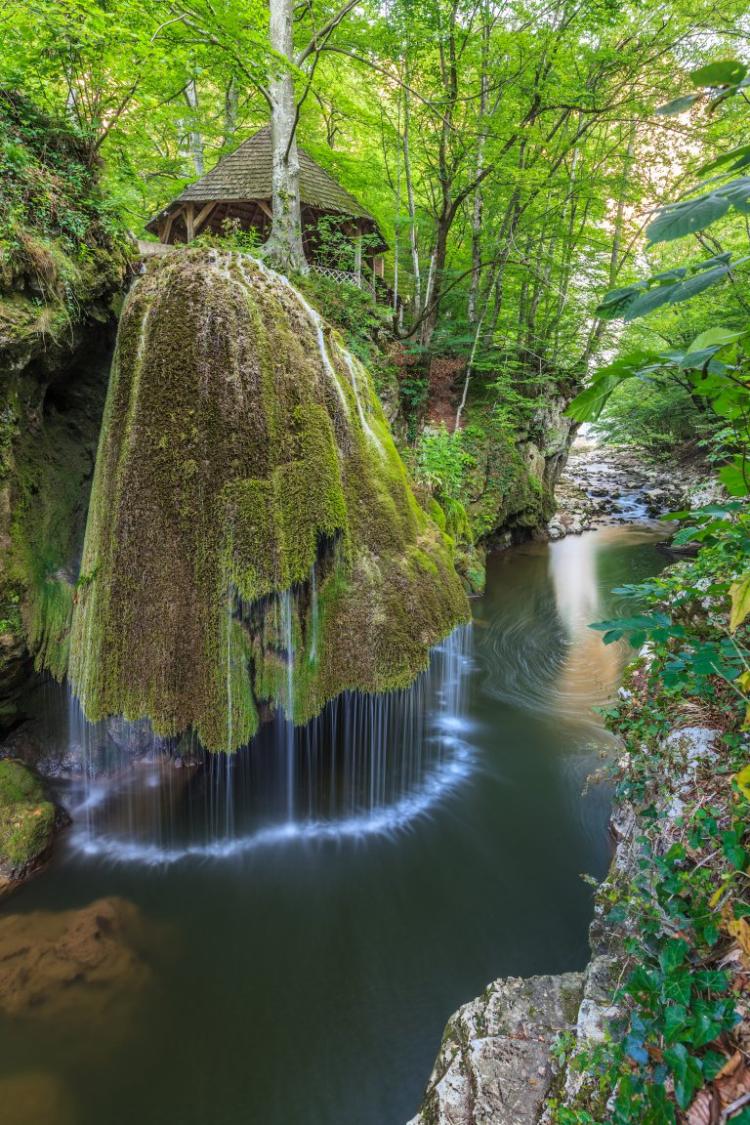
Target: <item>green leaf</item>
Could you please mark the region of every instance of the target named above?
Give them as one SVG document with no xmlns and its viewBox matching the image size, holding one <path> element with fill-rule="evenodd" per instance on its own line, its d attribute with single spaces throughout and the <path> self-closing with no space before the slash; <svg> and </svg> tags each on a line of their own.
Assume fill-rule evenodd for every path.
<svg viewBox="0 0 750 1125">
<path fill-rule="evenodd" d="M 711 1081 L 715 1079 L 727 1062 L 727 1057 L 719 1052 L 713 1051 L 708 1051 L 702 1056 L 703 1073 L 706 1080 Z"/>
<path fill-rule="evenodd" d="M 659 953 L 659 963 L 664 973 L 668 973 L 682 964 L 685 960 L 689 948 L 687 943 L 682 939 L 674 939 L 665 943 Z"/>
<path fill-rule="evenodd" d="M 630 302 L 636 297 L 638 293 L 645 289 L 647 284 L 644 280 L 630 286 L 610 291 L 596 309 L 597 316 L 601 319 L 608 320 L 618 318 Z"/>
<path fill-rule="evenodd" d="M 641 367 L 652 358 L 648 353 L 634 351 L 597 370 L 591 384 L 576 396 L 565 411 L 566 415 L 578 422 L 594 421 L 599 417 L 611 394 L 620 383 L 634 376 Z"/>
<path fill-rule="evenodd" d="M 699 100 L 700 94 L 692 94 L 679 97 L 659 107 L 655 111 L 655 115 L 666 116 L 676 115 L 683 113 Z"/>
<path fill-rule="evenodd" d="M 740 871 L 744 870 L 747 864 L 747 853 L 741 844 L 737 832 L 724 832 L 722 835 L 722 849 L 726 857 L 735 869 Z"/>
<path fill-rule="evenodd" d="M 664 1051 L 664 1060 L 674 1076 L 675 1084 L 675 1097 L 681 1109 L 686 1110 L 691 1102 L 695 1093 L 703 1084 L 702 1072 L 698 1060 L 690 1056 L 684 1044 L 678 1043 Z"/>
<path fill-rule="evenodd" d="M 716 192 L 695 199 L 664 207 L 646 229 L 646 234 L 650 245 L 666 241 L 670 241 L 701 231 L 725 215 L 729 208 L 731 202 Z"/>
<path fill-rule="evenodd" d="M 724 346 L 735 341 L 741 337 L 744 333 L 725 329 L 720 327 L 716 327 L 705 331 L 699 334 L 690 345 L 687 351 L 687 355 L 710 347 L 719 346 Z"/>
<path fill-rule="evenodd" d="M 742 161 L 746 158 L 750 159 L 750 144 L 743 144 L 725 152 L 699 168 L 696 173 L 697 176 L 702 176 L 736 160 L 731 169 L 733 172 L 743 166 Z"/>
<path fill-rule="evenodd" d="M 720 349 L 719 346 L 710 347 L 684 355 L 679 362 L 679 366 L 684 370 L 695 370 L 710 366 L 709 362 Z"/>
<path fill-rule="evenodd" d="M 697 988 L 712 991 L 726 991 L 729 987 L 729 981 L 727 971 L 719 970 L 699 970 L 693 974 L 693 982 Z"/>
<path fill-rule="evenodd" d="M 743 457 L 737 455 L 730 464 L 723 466 L 718 473 L 720 480 L 731 496 L 747 496 L 749 492 L 748 484 L 745 479 L 745 463 Z M 747 471 L 750 480 L 750 466 Z"/>
<path fill-rule="evenodd" d="M 687 1007 L 681 1004 L 672 1004 L 665 1010 L 663 1034 L 667 1043 L 671 1043 L 680 1038 L 688 1023 Z"/>
<path fill-rule="evenodd" d="M 630 321 L 646 315 L 665 304 L 671 303 L 673 298 L 677 293 L 680 287 L 680 283 L 658 285 L 642 293 L 631 303 L 627 307 L 624 312 L 624 321 Z"/>
<path fill-rule="evenodd" d="M 677 293 L 670 303 L 678 303 L 689 299 L 721 281 L 725 280 L 729 272 L 729 265 L 723 265 L 707 271 L 697 273 L 679 285 Z"/>
<path fill-rule="evenodd" d="M 717 87 L 737 84 L 747 75 L 747 67 L 742 63 L 732 60 L 726 60 L 708 64 L 690 73 L 691 82 L 697 87 Z"/>
</svg>

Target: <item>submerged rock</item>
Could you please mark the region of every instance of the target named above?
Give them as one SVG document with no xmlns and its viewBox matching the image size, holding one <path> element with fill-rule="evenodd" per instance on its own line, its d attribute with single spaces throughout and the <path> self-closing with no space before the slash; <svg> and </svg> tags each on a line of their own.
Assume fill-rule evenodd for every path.
<svg viewBox="0 0 750 1125">
<path fill-rule="evenodd" d="M 536 1125 L 545 1099 L 558 1072 L 551 1048 L 560 1032 L 575 1027 L 583 988 L 583 973 L 568 973 L 560 975 L 525 978 L 501 978 L 489 986 L 481 996 L 460 1008 L 448 1022 L 421 1109 L 408 1125 Z"/>
<path fill-rule="evenodd" d="M 150 972 L 133 945 L 133 935 L 140 924 L 139 912 L 133 904 L 117 897 L 97 901 L 81 909 L 57 912 L 41 911 L 8 915 L 0 918 L 0 1013 L 17 1018 L 81 1020 L 88 1025 L 95 1019 L 101 1021 L 104 1009 L 114 1004 L 129 1006 L 150 977 Z"/>
<path fill-rule="evenodd" d="M 208 749 L 233 749 L 248 742 L 258 727 L 259 704 L 272 699 L 300 724 L 315 716 L 329 699 L 347 689 L 375 692 L 406 686 L 427 665 L 429 649 L 468 616 L 468 605 L 452 561 L 452 542 L 423 511 L 413 494 L 368 373 L 288 283 L 244 254 L 187 249 L 157 261 L 132 289 L 123 312 L 102 430 L 72 629 L 70 676 L 88 719 L 117 715 L 150 719 L 157 735 L 173 736 L 192 727 Z"/>
<path fill-rule="evenodd" d="M 44 863 L 49 856 L 58 814 L 54 805 L 46 800 L 41 782 L 27 766 L 17 761 L 5 759 L 0 762 L 0 896 L 15 888 Z"/>
</svg>

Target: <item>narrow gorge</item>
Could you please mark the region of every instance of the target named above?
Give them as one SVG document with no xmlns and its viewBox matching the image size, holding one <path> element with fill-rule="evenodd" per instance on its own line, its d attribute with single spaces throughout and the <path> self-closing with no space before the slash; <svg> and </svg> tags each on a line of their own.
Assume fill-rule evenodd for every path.
<svg viewBox="0 0 750 1125">
<path fill-rule="evenodd" d="M 0 1118 L 9 1125 L 750 1125 L 750 333 L 743 285 L 748 259 L 747 13 L 737 0 L 698 14 L 681 0 L 541 5 L 491 0 L 308 0 L 15 0 L 0 11 Z"/>
</svg>

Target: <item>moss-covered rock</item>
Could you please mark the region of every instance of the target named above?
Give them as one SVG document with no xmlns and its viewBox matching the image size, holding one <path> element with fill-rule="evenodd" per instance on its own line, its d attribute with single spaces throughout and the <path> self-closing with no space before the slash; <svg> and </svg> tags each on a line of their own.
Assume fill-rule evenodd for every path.
<svg viewBox="0 0 750 1125">
<path fill-rule="evenodd" d="M 51 846 L 55 826 L 56 812 L 54 805 L 46 800 L 40 780 L 22 763 L 10 759 L 0 760 L 0 894 L 19 882 L 45 859 Z"/>
<path fill-rule="evenodd" d="M 301 724 L 317 714 L 328 699 L 345 690 L 380 691 L 406 686 L 427 665 L 429 648 L 469 615 L 467 603 L 453 565 L 451 541 L 416 502 L 367 371 L 286 281 L 239 253 L 195 249 L 178 251 L 159 260 L 131 290 L 122 317 L 102 431 L 74 615 L 70 670 L 71 681 L 90 720 L 114 714 L 150 718 L 157 733 L 173 735 L 191 726 L 210 749 L 233 749 L 247 742 L 258 727 L 258 703 L 272 700 Z"/>
</svg>

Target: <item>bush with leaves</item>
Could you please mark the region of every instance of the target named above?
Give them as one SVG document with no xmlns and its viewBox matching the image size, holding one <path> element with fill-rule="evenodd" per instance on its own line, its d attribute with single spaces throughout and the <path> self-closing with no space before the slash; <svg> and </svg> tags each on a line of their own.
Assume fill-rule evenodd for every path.
<svg viewBox="0 0 750 1125">
<path fill-rule="evenodd" d="M 454 500 L 460 500 L 466 472 L 472 463 L 472 456 L 465 450 L 462 430 L 449 432 L 444 423 L 438 429 L 427 429 L 422 432 L 416 446 L 416 472 L 419 479 L 428 486 L 438 499 L 442 497 Z"/>
</svg>

